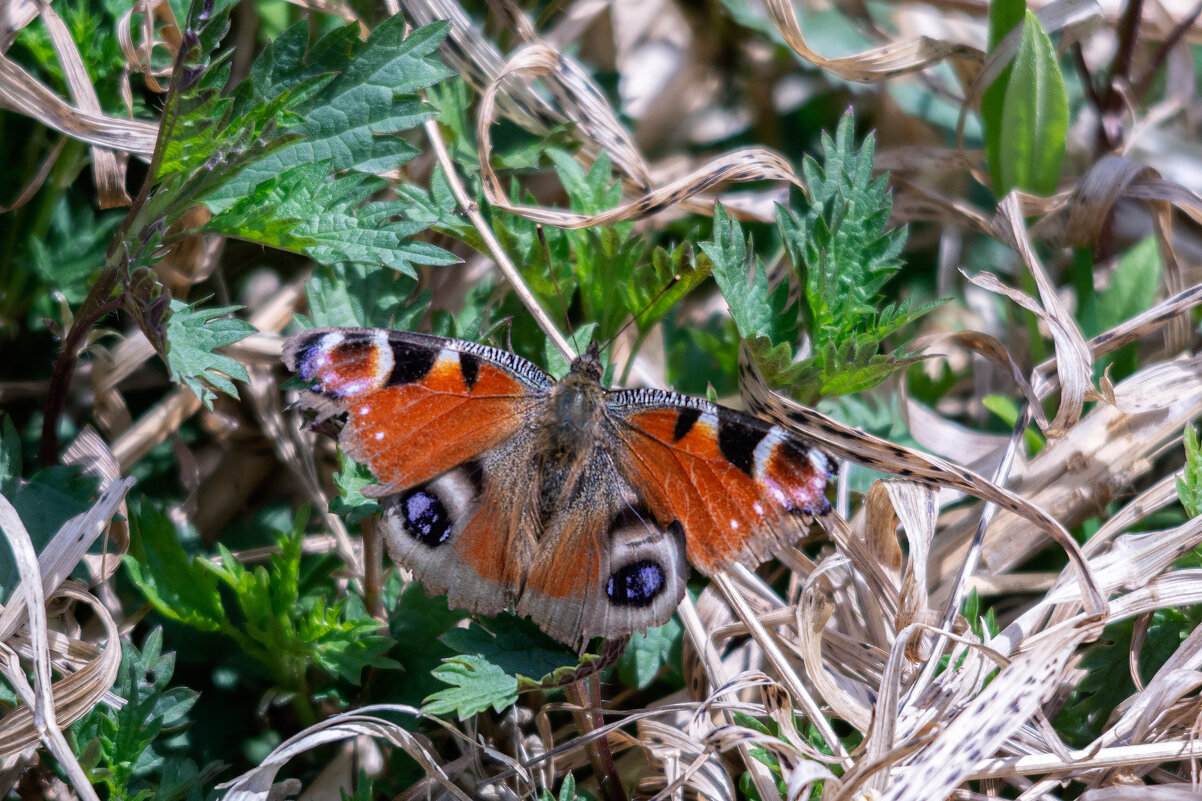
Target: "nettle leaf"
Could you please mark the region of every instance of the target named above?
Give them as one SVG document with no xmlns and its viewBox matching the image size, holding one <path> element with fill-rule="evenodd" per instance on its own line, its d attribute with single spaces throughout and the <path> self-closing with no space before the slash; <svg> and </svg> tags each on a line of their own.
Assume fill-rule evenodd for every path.
<svg viewBox="0 0 1202 801">
<path fill-rule="evenodd" d="M 167 360 L 172 380 L 188 386 L 209 409 L 215 397 L 210 386 L 237 398 L 237 391 L 231 379 L 247 381 L 248 376 L 244 367 L 233 358 L 214 353 L 214 349 L 235 343 L 254 333 L 256 329 L 247 322 L 225 316 L 241 308 L 237 306 L 201 308 L 199 302 L 191 305 L 172 299 L 170 306 L 172 313 L 166 325 Z"/>
<path fill-rule="evenodd" d="M 378 264 L 340 262 L 318 268 L 305 287 L 312 321 L 314 326 L 354 326 L 400 328 L 410 328 L 428 309 L 430 293 L 425 292 L 414 299 L 413 294 L 418 284 L 414 279 Z"/>
<path fill-rule="evenodd" d="M 495 712 L 500 713 L 516 702 L 518 695 L 518 680 L 494 664 L 477 655 L 465 655 L 446 660 L 432 672 L 436 678 L 452 686 L 434 693 L 425 700 L 422 709 L 424 713 L 432 715 L 444 715 L 455 713 L 461 721 L 491 707 Z"/>
<path fill-rule="evenodd" d="M 331 177 L 331 162 L 298 165 L 259 184 L 253 194 L 234 203 L 203 226 L 205 230 L 304 254 L 327 266 L 341 261 L 385 265 L 416 279 L 415 264 L 447 265 L 458 263 L 461 259 L 430 243 L 405 240 L 425 229 L 425 224 L 402 219 L 406 208 L 402 202 L 369 202 L 369 198 L 387 184 L 381 179 L 357 173 L 344 173 Z"/>
<path fill-rule="evenodd" d="M 770 285 L 763 263 L 752 255 L 739 223 L 730 216 L 721 204 L 715 204 L 713 240 L 699 243 L 700 248 L 712 264 L 712 274 L 729 307 L 740 335 L 746 340 L 764 336 L 774 343 L 791 342 L 796 334 L 797 308 L 788 304 L 788 284 L 782 281 L 774 290 Z"/>
<path fill-rule="evenodd" d="M 906 228 L 888 228 L 891 203 L 886 176 L 872 177 L 874 138 L 870 134 L 858 149 L 854 142 L 854 120 L 846 114 L 837 126 L 835 138 L 822 135 L 823 165 L 806 156 L 802 166 L 810 204 L 803 214 L 791 208 L 777 207 L 777 225 L 802 287 L 801 316 L 810 341 L 811 355 L 795 364 L 776 338 L 752 343 L 752 353 L 772 383 L 786 387 L 800 402 L 812 404 L 823 397 L 870 389 L 918 358 L 902 346 L 890 354 L 880 353 L 885 339 L 940 305 L 935 302 L 912 308 L 907 301 L 886 305 L 880 291 L 901 267 L 900 254 L 906 239 Z"/>
<path fill-rule="evenodd" d="M 406 37 L 404 16 L 396 15 L 378 25 L 365 43 L 357 40 L 358 25 L 352 25 L 321 38 L 306 55 L 299 43 L 306 23 L 300 23 L 284 35 L 285 43 L 264 53 L 267 61 L 252 68 L 251 81 L 271 86 L 257 91 L 262 96 L 273 96 L 305 84 L 306 77 L 320 70 L 340 70 L 330 80 L 291 109 L 299 121 L 287 127 L 288 133 L 299 137 L 244 168 L 235 178 L 203 198 L 214 212 L 220 212 L 253 191 L 260 184 L 301 165 L 327 161 L 331 172 L 358 171 L 372 174 L 395 169 L 410 160 L 418 151 L 394 134 L 417 126 L 435 114 L 433 108 L 419 101 L 416 92 L 455 74 L 436 60 L 435 53 L 450 26 L 444 20 L 418 29 Z"/>
</svg>

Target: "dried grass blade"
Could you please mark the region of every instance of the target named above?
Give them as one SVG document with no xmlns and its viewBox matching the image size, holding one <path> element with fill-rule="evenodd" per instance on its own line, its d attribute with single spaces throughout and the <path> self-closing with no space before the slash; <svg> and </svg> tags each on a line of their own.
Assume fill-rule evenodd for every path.
<svg viewBox="0 0 1202 801">
<path fill-rule="evenodd" d="M 486 198 L 493 206 L 537 222 L 572 229 L 604 225 L 646 217 L 672 207 L 719 184 L 731 181 L 784 180 L 802 186 L 789 163 L 778 154 L 764 148 L 749 148 L 729 153 L 710 162 L 686 176 L 619 207 L 596 215 L 590 215 L 540 207 L 512 204 L 491 166 L 491 127 L 496 113 L 497 97 L 504 84 L 504 78 L 511 75 L 547 75 L 558 69 L 559 57 L 543 45 L 530 45 L 514 54 L 499 75 L 488 87 L 481 99 L 477 125 L 481 174 Z"/>
<path fill-rule="evenodd" d="M 363 707 L 353 712 L 338 714 L 303 730 L 276 747 L 261 764 L 231 781 L 217 787 L 226 790 L 224 801 L 264 801 L 276 797 L 273 789 L 277 772 L 294 757 L 321 745 L 359 736 L 367 736 L 383 739 L 404 750 L 432 777 L 449 796 L 464 801 L 471 801 L 469 797 L 452 782 L 419 738 L 398 724 L 372 714 L 378 712 L 389 712 L 408 715 L 421 714 L 415 709 L 404 705 L 378 704 Z"/>
<path fill-rule="evenodd" d="M 1088 566 L 1076 542 L 1061 524 L 1028 500 L 996 485 L 972 471 L 937 457 L 911 450 L 847 426 L 832 418 L 777 394 L 769 388 L 745 349 L 740 349 L 741 380 L 740 388 L 749 409 L 786 423 L 836 456 L 849 459 L 861 465 L 932 485 L 953 487 L 983 500 L 991 501 L 1032 523 L 1062 547 L 1085 582 L 1082 599 L 1085 609 L 1093 615 L 1105 610 L 1104 601 L 1088 572 Z"/>
<path fill-rule="evenodd" d="M 133 120 L 123 120 L 89 112 L 72 107 L 40 83 L 16 63 L 0 54 L 0 107 L 15 111 L 37 120 L 51 128 L 80 141 L 129 153 L 148 160 L 154 150 L 158 126 Z"/>
<path fill-rule="evenodd" d="M 813 65 L 846 80 L 867 83 L 884 80 L 924 69 L 929 66 L 954 57 L 976 65 L 982 62 L 984 55 L 977 47 L 939 40 L 924 36 L 904 40 L 842 58 L 828 59 L 818 54 L 808 46 L 797 19 L 791 0 L 765 0 L 765 6 L 776 29 L 795 52 Z"/>
<path fill-rule="evenodd" d="M 1061 389 L 1061 401 L 1055 417 L 1047 429 L 1048 435 L 1053 437 L 1063 435 L 1080 417 L 1087 394 L 1093 390 L 1091 357 L 1083 335 L 1074 318 L 1065 307 L 1030 244 L 1017 197 L 1012 193 L 1001 202 L 995 224 L 1004 241 L 1016 250 L 1035 282 L 1039 292 L 1042 308 L 1021 293 L 1003 286 L 991 275 L 986 284 L 978 280 L 973 283 L 1005 295 L 1037 315 L 1048 324 L 1057 356 L 1057 367 Z"/>
<path fill-rule="evenodd" d="M 3 614 L 3 619 L 19 622 L 21 613 L 27 616 L 31 642 L 33 647 L 33 666 L 34 686 L 30 686 L 17 656 L 5 642 L 0 642 L 0 670 L 32 713 L 34 725 L 43 743 L 59 762 L 75 790 L 85 800 L 99 798 L 65 738 L 57 721 L 52 688 L 43 578 L 39 569 L 37 555 L 29 536 L 15 509 L 7 499 L 0 495 L 0 528 L 13 553 L 21 580 Z M 6 629 L 2 640 L 6 641 L 16 625 Z"/>
<path fill-rule="evenodd" d="M 99 702 L 121 703 L 125 700 L 108 693 L 117 677 L 121 661 L 121 639 L 117 624 L 103 604 L 93 596 L 68 584 L 59 589 L 54 597 L 66 597 L 89 604 L 97 614 L 105 629 L 106 646 L 83 667 L 70 673 L 51 686 L 56 718 L 59 726 L 68 726 L 86 714 Z M 24 704 L 0 718 L 0 758 L 6 758 L 20 753 L 35 744 L 39 738 L 32 711 Z M 33 652 L 33 644 L 18 633 L 10 641 L 18 652 L 24 652 L 26 643 Z M 69 645 L 79 641 L 68 640 Z"/>
<path fill-rule="evenodd" d="M 46 0 L 40 0 L 41 14 L 63 71 L 64 80 L 77 107 L 86 112 L 100 116 L 103 111 L 82 59 L 66 25 Z M 108 148 L 92 146 L 92 166 L 100 207 L 104 209 L 130 205 L 131 200 L 125 190 L 125 165 L 114 151 Z"/>
<path fill-rule="evenodd" d="M 909 801 L 920 798 L 944 798 L 970 777 L 978 763 L 991 755 L 1022 725 L 1038 712 L 1042 704 L 1054 689 L 1078 645 L 1096 637 L 1101 631 L 1100 619 L 1091 616 L 1055 630 L 1045 632 L 1039 643 L 1003 669 L 977 697 L 940 731 L 934 741 L 914 758 L 909 768 L 894 781 L 882 795 L 882 801 Z"/>
</svg>

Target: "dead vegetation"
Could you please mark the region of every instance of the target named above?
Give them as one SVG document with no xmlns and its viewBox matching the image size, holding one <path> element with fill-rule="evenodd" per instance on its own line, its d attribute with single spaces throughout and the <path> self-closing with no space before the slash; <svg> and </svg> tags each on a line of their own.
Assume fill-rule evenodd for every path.
<svg viewBox="0 0 1202 801">
<path fill-rule="evenodd" d="M 1199 4 L 1061 0 L 1033 8 L 1077 81 L 1060 179 L 1046 196 L 1014 190 L 997 199 L 980 144 L 979 102 L 1021 46 L 1016 34 L 988 48 L 986 2 L 930 2 L 841 9 L 783 2 L 710 4 L 569 2 L 531 9 L 500 0 L 469 12 L 447 0 L 402 3 L 411 25 L 453 20 L 441 59 L 470 84 L 483 197 L 472 197 L 447 146 L 448 123 L 426 122 L 422 156 L 387 178 L 423 183 L 437 162 L 472 228 L 478 250 L 448 244 L 466 264 L 422 269 L 437 308 L 452 308 L 482 277 L 498 269 L 562 353 L 572 348 L 490 226 L 497 211 L 569 230 L 635 220 L 639 231 L 663 231 L 692 213 L 712 217 L 715 197 L 749 225 L 768 221 L 799 179 L 788 122 L 807 98 L 853 108 L 859 125 L 877 129 L 877 169 L 890 171 L 894 221 L 914 224 L 908 258 L 929 272 L 915 283 L 953 301 L 924 318 L 917 343 L 927 360 L 875 394 L 886 409 L 893 398 L 912 448 L 830 419 L 771 390 L 745 347 L 738 382 L 745 406 L 793 426 L 838 457 L 890 473 L 860 493 L 845 468 L 835 511 L 811 537 L 764 567 L 720 577 L 681 607 L 684 688 L 659 695 L 579 675 L 574 701 L 604 698 L 604 712 L 587 718 L 543 691 L 521 696 L 516 707 L 455 723 L 424 717 L 419 733 L 406 728 L 421 704 L 364 703 L 286 731 L 268 757 L 221 788 L 224 799 L 262 799 L 301 787 L 279 769 L 319 745 L 322 765 L 307 763 L 310 798 L 353 787 L 360 770 L 387 772 L 386 751 L 405 750 L 425 775 L 400 798 L 520 798 L 559 788 L 569 771 L 594 795 L 601 774 L 619 777 L 601 795 L 646 797 L 882 799 L 1088 798 L 1092 801 L 1195 798 L 1202 641 L 1189 608 L 1202 599 L 1202 519 L 1178 511 L 1178 481 L 1199 489 L 1186 464 L 1181 434 L 1202 414 L 1202 364 L 1194 310 L 1201 297 L 1197 63 Z M 211 408 L 149 368 L 156 349 L 126 320 L 114 317 L 118 339 L 89 333 L 66 409 L 77 431 L 60 458 L 98 476 L 103 491 L 87 513 L 68 521 L 37 555 L 12 505 L 0 499 L 0 522 L 21 578 L 0 616 L 0 670 L 19 700 L 0 720 L 6 790 L 28 783 L 43 747 L 79 797 L 99 797 L 62 731 L 97 704 L 121 705 L 112 694 L 121 647 L 146 610 L 112 580 L 129 541 L 124 497 L 152 452 L 169 442 L 178 493 L 169 510 L 211 544 L 264 498 L 293 498 L 326 510 L 330 449 L 303 430 L 278 388 L 281 332 L 305 306 L 306 272 L 262 270 L 238 290 L 254 335 L 224 349 L 248 371 L 238 399 L 222 398 Z M 153 153 L 157 121 L 101 108 L 77 48 L 53 5 L 27 0 L 0 8 L 0 106 L 62 135 L 25 186 L 6 189 L 8 208 L 19 209 L 41 189 L 64 142 L 86 143 L 97 205 L 123 207 L 132 163 Z M 492 135 L 498 121 L 531 137 L 566 136 L 586 166 L 605 153 L 623 190 L 622 203 L 595 213 L 568 210 L 545 174 L 521 175 L 539 204 L 518 197 L 494 171 Z M 1162 271 L 1150 305 L 1092 332 L 1073 282 L 1074 260 L 1088 254 L 1094 298 L 1114 285 L 1124 253 L 1149 236 Z M 370 611 L 380 610 L 379 541 L 351 535 L 341 515 L 321 511 L 303 544 L 305 553 L 337 555 L 340 587 L 360 588 Z M 189 240 L 155 265 L 157 279 L 177 297 L 226 291 L 222 273 L 247 252 L 210 235 Z M 1099 693 L 1096 650 L 1104 629 L 1129 632 L 1118 644 L 1135 690 L 1095 719 L 1085 742 L 1054 722 L 1072 699 Z M 150 1 L 119 34 L 130 78 L 160 92 L 170 77 L 153 55 L 180 45 L 170 4 Z M 18 30 L 44 24 L 71 95 L 64 97 L 7 54 Z M 20 421 L 45 402 L 51 379 L 15 368 L 0 378 L 0 403 Z M 296 2 L 311 12 L 375 27 L 354 2 Z M 646 348 L 631 371 L 642 384 L 666 384 L 664 357 Z M 954 376 L 934 406 L 916 398 L 907 381 Z M 986 396 L 1009 399 L 1014 432 L 990 428 Z M 1103 369 L 1122 348 L 1136 357 L 1118 381 Z M 682 302 L 699 315 L 715 298 L 702 290 Z M 254 32 L 235 28 L 235 48 L 254 47 Z M 72 331 L 71 303 L 49 331 Z M 810 18 L 843 34 L 807 34 Z M 269 552 L 234 549 L 248 565 Z M 869 43 L 849 52 L 840 37 Z M 1172 633 L 1157 614 L 1176 614 Z"/>
</svg>

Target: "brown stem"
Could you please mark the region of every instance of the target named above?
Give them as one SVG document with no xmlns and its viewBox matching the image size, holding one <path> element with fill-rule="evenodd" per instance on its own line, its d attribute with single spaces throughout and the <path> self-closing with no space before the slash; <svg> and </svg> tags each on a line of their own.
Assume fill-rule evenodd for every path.
<svg viewBox="0 0 1202 801">
<path fill-rule="evenodd" d="M 109 297 L 117 281 L 117 270 L 105 269 L 90 291 L 65 338 L 50 381 L 39 450 L 39 465 L 46 468 L 57 463 L 59 447 L 58 434 L 58 424 L 66 399 L 81 343 L 97 322 L 106 315 L 118 309 L 121 301 Z"/>
<path fill-rule="evenodd" d="M 604 725 L 600 710 L 600 681 L 599 674 L 594 673 L 562 687 L 569 701 L 582 709 L 573 713 L 578 730 L 583 734 L 589 734 Z M 606 801 L 629 801 L 621 782 L 607 738 L 599 737 L 588 742 L 585 747 L 594 774 L 597 779 L 602 798 Z"/>
<path fill-rule="evenodd" d="M 362 521 L 361 532 L 363 547 L 364 581 L 364 600 L 368 613 L 381 622 L 386 635 L 388 628 L 388 621 L 384 608 L 382 597 L 383 574 L 382 561 L 382 537 L 378 527 L 379 517 L 372 515 Z"/>
<path fill-rule="evenodd" d="M 1121 142 L 1121 122 L 1117 118 L 1122 112 L 1122 95 L 1118 88 L 1119 82 L 1127 82 L 1131 67 L 1134 49 L 1137 39 L 1142 14 L 1143 0 L 1129 0 L 1117 25 L 1119 40 L 1115 56 L 1110 68 L 1100 109 L 1099 128 L 1099 138 L 1107 150 L 1114 148 Z"/>
<path fill-rule="evenodd" d="M 1149 61 L 1149 65 L 1144 75 L 1138 82 L 1132 94 L 1135 101 L 1140 102 L 1146 94 L 1160 69 L 1168 57 L 1169 53 L 1192 27 L 1197 19 L 1202 13 L 1202 2 L 1198 2 L 1185 17 L 1179 20 L 1158 47 Z"/>
</svg>

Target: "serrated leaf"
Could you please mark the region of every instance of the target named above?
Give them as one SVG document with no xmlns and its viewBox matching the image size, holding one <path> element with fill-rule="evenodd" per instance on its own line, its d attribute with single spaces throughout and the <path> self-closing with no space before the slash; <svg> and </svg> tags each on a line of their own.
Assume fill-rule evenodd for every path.
<svg viewBox="0 0 1202 801">
<path fill-rule="evenodd" d="M 401 202 L 368 201 L 385 184 L 381 179 L 356 173 L 344 173 L 331 177 L 331 162 L 300 165 L 262 182 L 250 196 L 241 199 L 208 221 L 203 230 L 304 254 L 327 266 L 342 261 L 370 264 L 383 264 L 416 279 L 415 264 L 446 265 L 458 263 L 461 259 L 434 245 L 407 239 L 425 229 L 425 224 L 402 219 L 405 209 Z"/>
<path fill-rule="evenodd" d="M 423 713 L 434 715 L 444 715 L 455 713 L 460 720 L 464 720 L 490 707 L 499 714 L 517 701 L 519 683 L 515 677 L 506 673 L 496 665 L 477 655 L 465 655 L 446 660 L 432 672 L 437 679 L 453 686 L 430 695 L 423 704 Z"/>
<path fill-rule="evenodd" d="M 254 333 L 256 329 L 247 322 L 225 316 L 241 308 L 237 306 L 201 308 L 200 302 L 191 305 L 172 299 L 170 308 L 172 313 L 166 327 L 167 359 L 172 379 L 189 387 L 207 407 L 211 408 L 215 395 L 209 387 L 213 387 L 236 398 L 238 391 L 230 379 L 249 380 L 245 368 L 233 358 L 214 353 L 214 349 L 235 343 Z"/>
<path fill-rule="evenodd" d="M 995 194 L 1001 196 L 1016 188 L 1046 196 L 1056 190 L 1065 148 L 1069 112 L 1067 92 L 1052 43 L 1037 17 L 1028 9 L 1024 19 L 1021 43 L 1013 65 L 1003 104 L 998 162 L 1001 180 Z"/>
<path fill-rule="evenodd" d="M 701 242 L 699 246 L 712 264 L 712 274 L 729 307 L 741 337 L 746 339 L 764 336 L 776 343 L 788 340 L 791 327 L 786 310 L 788 286 L 782 283 L 776 290 L 771 289 L 763 263 L 751 254 L 739 223 L 730 216 L 721 204 L 716 204 L 713 225 L 713 237 L 711 241 Z"/>
<path fill-rule="evenodd" d="M 354 524 L 380 511 L 379 502 L 364 496 L 361 491 L 366 487 L 378 483 L 376 479 L 366 467 L 349 459 L 339 450 L 339 471 L 334 474 L 334 481 L 339 490 L 339 494 L 331 499 L 329 506 L 331 512 L 346 516 L 347 524 Z"/>
<path fill-rule="evenodd" d="M 160 737 L 164 729 L 177 728 L 186 722 L 188 713 L 199 699 L 199 693 L 185 687 L 168 687 L 174 672 L 175 654 L 162 652 L 162 630 L 157 628 L 151 631 L 140 650 L 128 642 L 121 642 L 122 656 L 113 692 L 126 702 L 119 706 L 97 705 L 71 727 L 70 732 L 76 751 L 87 751 L 90 778 L 109 787 L 111 798 L 150 798 L 149 782 L 134 782 L 161 769 L 168 792 L 152 794 L 158 798 L 181 797 L 172 792 L 188 782 L 167 768 L 165 752 L 168 747 Z M 190 774 L 197 774 L 194 765 Z"/>
<path fill-rule="evenodd" d="M 297 167 L 315 162 L 328 162 L 331 172 L 355 171 L 374 174 L 394 169 L 409 161 L 418 151 L 394 134 L 417 126 L 434 115 L 434 109 L 418 100 L 416 92 L 454 74 L 433 57 L 450 25 L 443 20 L 416 30 L 406 37 L 404 16 L 398 14 L 381 22 L 362 45 L 346 30 L 330 33 L 311 49 L 325 69 L 340 70 L 322 89 L 292 110 L 300 121 L 286 129 L 298 139 L 251 163 L 229 182 L 204 197 L 213 212 L 224 211 L 264 182 Z M 310 71 L 301 51 L 290 38 L 288 48 L 272 52 L 273 63 L 252 73 L 262 81 L 275 82 L 262 93 L 271 96 L 284 86 L 289 88 Z"/>
</svg>

